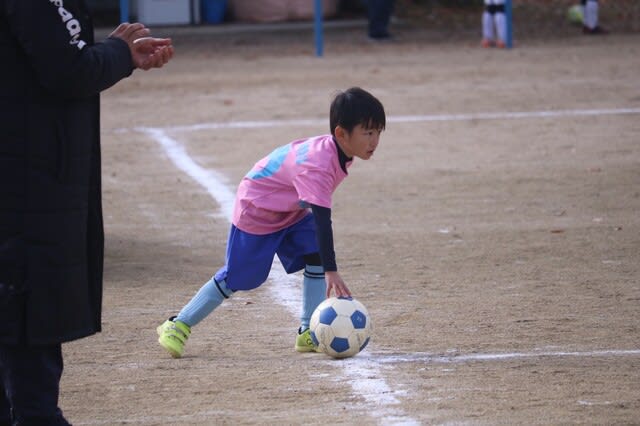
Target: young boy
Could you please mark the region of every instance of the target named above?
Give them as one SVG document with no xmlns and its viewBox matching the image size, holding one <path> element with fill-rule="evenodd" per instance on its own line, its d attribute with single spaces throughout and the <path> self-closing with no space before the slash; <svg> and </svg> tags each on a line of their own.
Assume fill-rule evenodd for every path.
<svg viewBox="0 0 640 426">
<path fill-rule="evenodd" d="M 160 344 L 175 358 L 181 357 L 192 327 L 196 325 L 236 291 L 246 291 L 259 287 L 267 278 L 276 253 L 286 272 L 290 274 L 303 269 L 302 307 L 301 322 L 294 348 L 300 352 L 312 352 L 316 350 L 309 333 L 309 320 L 316 307 L 333 292 L 339 297 L 350 297 L 351 293 L 338 272 L 335 258 L 331 220 L 332 193 L 348 174 L 347 170 L 355 156 L 366 161 L 371 158 L 378 145 L 381 132 L 385 129 L 386 119 L 383 106 L 379 100 L 361 88 L 354 87 L 336 95 L 330 107 L 330 134 L 294 141 L 277 149 L 256 163 L 239 184 L 235 200 L 232 223 L 227 242 L 226 263 L 197 293 L 182 309 L 176 317 L 172 317 L 157 328 Z"/>
</svg>

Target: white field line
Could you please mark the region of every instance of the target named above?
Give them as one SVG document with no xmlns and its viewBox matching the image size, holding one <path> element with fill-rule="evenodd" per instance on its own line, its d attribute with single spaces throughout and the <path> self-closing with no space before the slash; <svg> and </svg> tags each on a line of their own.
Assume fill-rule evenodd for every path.
<svg viewBox="0 0 640 426">
<path fill-rule="evenodd" d="M 381 364 L 413 363 L 420 362 L 432 364 L 466 363 L 477 362 L 508 361 L 520 359 L 561 358 L 590 358 L 633 357 L 640 356 L 640 349 L 631 349 L 629 350 L 602 350 L 580 351 L 543 351 L 500 353 L 476 353 L 472 354 L 452 353 L 448 355 L 419 352 L 408 354 L 400 354 L 377 352 L 369 354 L 363 353 L 365 357 L 369 356 L 369 361 Z"/>
<path fill-rule="evenodd" d="M 419 423 L 389 405 L 396 405 L 400 403 L 392 394 L 390 388 L 380 374 L 379 367 L 375 364 L 365 363 L 361 365 L 352 363 L 338 363 L 334 365 L 342 367 L 342 376 L 349 381 L 355 393 L 366 400 L 374 417 L 378 419 L 382 418 L 386 419 L 385 424 L 417 425 Z M 167 135 L 165 131 L 155 128 L 141 128 L 140 130 L 159 143 L 176 167 L 192 178 L 198 183 L 203 186 L 218 204 L 225 217 L 230 221 L 232 213 L 234 198 L 233 192 L 229 189 L 226 178 L 213 171 L 205 169 L 194 161 L 179 142 Z M 270 278 L 277 283 L 271 287 L 273 300 L 287 308 L 294 317 L 298 317 L 301 301 L 301 284 L 298 277 L 286 274 L 280 263 L 276 257 L 270 273 Z M 389 419 L 394 419 L 390 424 Z"/>
<path fill-rule="evenodd" d="M 413 115 L 391 116 L 387 117 L 387 123 L 405 123 L 428 122 L 457 121 L 492 120 L 513 119 L 574 117 L 620 115 L 627 115 L 640 114 L 640 108 L 614 108 L 612 109 L 587 109 L 553 110 L 510 112 L 487 112 L 463 114 L 421 115 Z M 156 128 L 160 130 L 165 130 L 175 132 L 189 132 L 201 130 L 238 129 L 252 129 L 297 126 L 309 126 L 328 125 L 327 119 L 293 119 L 287 120 L 240 121 L 228 122 L 214 122 L 180 126 L 171 126 Z"/>
</svg>

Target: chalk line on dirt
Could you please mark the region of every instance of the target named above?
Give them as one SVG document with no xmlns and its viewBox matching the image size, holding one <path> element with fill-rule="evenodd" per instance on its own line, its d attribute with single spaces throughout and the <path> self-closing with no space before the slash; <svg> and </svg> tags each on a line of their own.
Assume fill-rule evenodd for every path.
<svg viewBox="0 0 640 426">
<path fill-rule="evenodd" d="M 419 352 L 408 354 L 387 353 L 377 352 L 372 354 L 375 358 L 373 361 L 384 364 L 389 363 L 393 364 L 411 362 L 411 363 L 420 362 L 432 364 L 467 363 L 475 362 L 508 361 L 522 359 L 557 358 L 577 357 L 582 358 L 619 357 L 633 357 L 640 356 L 640 349 L 619 350 L 606 349 L 604 350 L 574 351 L 542 351 L 499 353 L 474 353 L 470 354 L 458 353 L 442 354 Z"/>
<path fill-rule="evenodd" d="M 567 117 L 575 117 L 621 115 L 629 115 L 640 114 L 640 108 L 603 108 L 599 109 L 576 109 L 509 112 L 487 112 L 456 114 L 410 115 L 388 116 L 387 123 L 406 123 L 429 122 L 460 121 L 491 120 L 516 119 L 537 119 Z M 190 132 L 204 130 L 237 129 L 248 129 L 269 128 L 293 126 L 315 126 L 328 124 L 328 119 L 319 119 L 310 118 L 306 119 L 274 120 L 261 120 L 201 123 L 192 125 L 157 127 L 153 129 L 175 132 Z"/>
</svg>

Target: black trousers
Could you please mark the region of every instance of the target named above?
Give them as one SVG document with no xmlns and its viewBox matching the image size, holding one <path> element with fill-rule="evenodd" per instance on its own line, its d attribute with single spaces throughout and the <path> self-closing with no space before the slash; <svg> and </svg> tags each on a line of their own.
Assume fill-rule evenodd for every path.
<svg viewBox="0 0 640 426">
<path fill-rule="evenodd" d="M 63 369 L 63 362 L 61 344 L 38 346 L 6 345 L 0 344 L 0 425 L 25 426 L 69 426 L 58 406 L 59 384 Z"/>
<path fill-rule="evenodd" d="M 374 38 L 382 38 L 389 37 L 388 27 L 394 6 L 394 0 L 366 0 L 368 11 L 368 36 Z"/>
</svg>

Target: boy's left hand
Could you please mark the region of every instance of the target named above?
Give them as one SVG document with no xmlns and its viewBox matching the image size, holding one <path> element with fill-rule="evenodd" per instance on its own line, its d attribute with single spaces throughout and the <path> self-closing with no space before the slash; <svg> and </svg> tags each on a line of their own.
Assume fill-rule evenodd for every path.
<svg viewBox="0 0 640 426">
<path fill-rule="evenodd" d="M 336 292 L 335 293 L 336 297 L 343 297 L 348 298 L 352 297 L 350 291 L 345 283 L 337 271 L 325 271 L 325 278 L 327 286 L 327 290 L 326 294 L 327 298 L 331 296 L 332 291 Z"/>
</svg>

